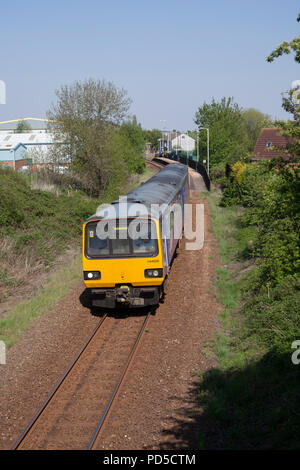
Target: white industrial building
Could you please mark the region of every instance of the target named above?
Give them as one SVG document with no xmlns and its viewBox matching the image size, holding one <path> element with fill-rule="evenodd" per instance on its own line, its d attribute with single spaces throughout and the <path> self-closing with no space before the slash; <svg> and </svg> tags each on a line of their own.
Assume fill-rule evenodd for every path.
<svg viewBox="0 0 300 470">
<path fill-rule="evenodd" d="M 31 167 L 31 169 L 35 170 L 49 164 L 55 164 L 60 171 L 65 171 L 70 165 L 72 159 L 70 154 L 58 162 L 52 151 L 55 144 L 68 145 L 61 142 L 57 141 L 53 133 L 50 132 L 51 127 L 48 125 L 52 122 L 46 119 L 32 118 L 24 118 L 10 121 L 4 121 L 0 122 L 0 148 L 1 152 L 0 159 L 0 164 L 13 167 L 15 169 L 23 169 Z M 17 133 L 18 125 L 23 122 L 29 125 L 24 127 L 24 131 Z M 69 145 L 67 150 L 69 151 Z"/>
<path fill-rule="evenodd" d="M 49 152 L 51 148 L 55 143 L 54 136 L 49 133 L 38 133 L 36 134 L 31 132 L 29 133 L 20 133 L 0 134 L 0 146 L 4 147 L 7 146 L 14 147 L 19 144 L 23 144 L 26 149 L 26 158 L 31 159 L 33 164 L 43 164 L 49 162 Z"/>
<path fill-rule="evenodd" d="M 54 164 L 58 171 L 63 172 L 69 168 L 72 158 L 70 153 L 62 159 L 61 157 L 57 162 L 57 156 L 53 154 L 54 144 L 61 144 L 56 141 L 54 135 L 49 133 L 42 133 L 38 134 L 28 133 L 21 133 L 17 134 L 13 134 L 0 134 L 0 147 L 1 151 L 0 160 L 0 165 L 8 165 L 16 169 L 29 169 L 36 170 L 49 165 L 47 164 Z M 3 151 L 5 150 L 10 150 L 9 153 Z M 22 150 L 22 158 L 20 155 Z M 17 164 L 13 163 L 17 160 Z"/>
</svg>

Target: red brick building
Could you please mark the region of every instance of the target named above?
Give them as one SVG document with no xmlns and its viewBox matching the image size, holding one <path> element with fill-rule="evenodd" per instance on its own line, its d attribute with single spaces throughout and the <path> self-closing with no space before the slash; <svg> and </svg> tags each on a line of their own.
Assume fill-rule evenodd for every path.
<svg viewBox="0 0 300 470">
<path fill-rule="evenodd" d="M 28 166 L 28 160 L 26 159 L 21 159 L 23 160 L 11 161 L 0 161 L 0 166 L 13 168 L 14 170 L 18 170 L 23 169 L 23 168 Z"/>
</svg>

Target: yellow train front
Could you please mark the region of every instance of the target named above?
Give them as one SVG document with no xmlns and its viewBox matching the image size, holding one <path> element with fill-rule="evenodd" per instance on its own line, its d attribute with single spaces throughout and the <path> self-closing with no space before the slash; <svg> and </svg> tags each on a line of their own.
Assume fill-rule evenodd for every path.
<svg viewBox="0 0 300 470">
<path fill-rule="evenodd" d="M 83 266 L 84 282 L 91 295 L 92 305 L 107 308 L 115 308 L 121 306 L 138 307 L 158 304 L 177 244 L 182 232 L 182 228 L 176 231 L 174 221 L 176 213 L 183 224 L 184 210 L 184 203 L 188 200 L 189 190 L 188 172 L 186 166 L 179 163 L 175 163 L 167 166 L 145 183 L 131 193 L 108 206 L 100 209 L 83 224 Z"/>
</svg>

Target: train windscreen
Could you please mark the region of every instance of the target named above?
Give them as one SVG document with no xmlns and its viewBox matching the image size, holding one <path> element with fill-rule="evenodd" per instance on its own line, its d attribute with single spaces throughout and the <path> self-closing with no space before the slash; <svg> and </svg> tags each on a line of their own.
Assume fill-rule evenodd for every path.
<svg viewBox="0 0 300 470">
<path fill-rule="evenodd" d="M 116 219 L 93 221 L 87 223 L 85 231 L 85 251 L 87 256 L 91 258 L 110 258 L 133 257 L 152 257 L 158 255 L 158 244 L 156 227 L 154 222 L 148 219 L 141 219 L 135 218 L 133 219 Z"/>
</svg>

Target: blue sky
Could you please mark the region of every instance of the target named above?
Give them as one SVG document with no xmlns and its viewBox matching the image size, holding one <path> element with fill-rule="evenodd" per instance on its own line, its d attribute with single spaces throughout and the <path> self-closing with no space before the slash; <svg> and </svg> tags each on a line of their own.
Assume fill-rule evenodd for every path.
<svg viewBox="0 0 300 470">
<path fill-rule="evenodd" d="M 112 80 L 118 87 L 124 87 L 133 101 L 131 113 L 136 115 L 143 128 L 194 129 L 195 110 L 205 102 L 231 95 L 242 108 L 254 107 L 274 117 L 285 119 L 289 117 L 281 107 L 281 92 L 289 88 L 293 80 L 300 79 L 300 66 L 294 60 L 292 55 L 282 57 L 270 64 L 266 62 L 266 56 L 283 40 L 290 40 L 299 34 L 300 25 L 296 20 L 300 8 L 299 1 L 265 0 L 248 2 L 239 0 L 190 0 L 182 1 L 172 0 L 127 0 L 95 1 L 59 0 L 37 1 L 33 0 L 8 2 L 0 0 L 0 79 L 6 83 L 6 105 L 0 104 L 0 120 L 16 119 L 22 117 L 45 117 L 47 110 L 55 99 L 55 89 L 63 85 L 88 78 Z"/>
</svg>

